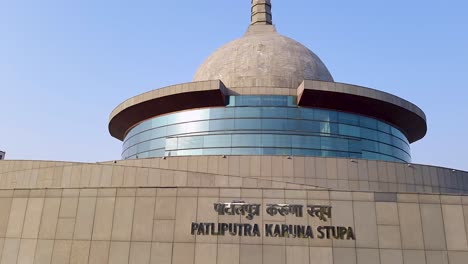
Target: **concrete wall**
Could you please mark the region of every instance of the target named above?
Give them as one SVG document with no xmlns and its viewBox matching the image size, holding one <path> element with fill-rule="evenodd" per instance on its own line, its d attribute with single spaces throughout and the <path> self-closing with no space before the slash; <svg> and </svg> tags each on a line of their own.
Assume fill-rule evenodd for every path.
<svg viewBox="0 0 468 264">
<path fill-rule="evenodd" d="M 468 259 L 467 231 L 468 227 L 468 198 L 464 196 L 413 194 L 396 194 L 365 192 L 310 191 L 298 190 L 231 188 L 101 188 L 97 189 L 54 189 L 0 190 L 0 263 L 156 263 L 160 264 L 169 263 L 224 263 L 235 264 L 254 263 L 277 264 L 289 263 L 340 264 L 358 263 L 375 264 L 424 264 L 466 264 Z M 213 209 L 213 203 L 239 199 L 264 206 L 269 203 L 294 203 L 332 205 L 333 215 L 328 224 L 353 227 L 357 240 L 351 240 L 223 236 L 191 236 L 191 222 L 238 222 L 318 225 L 324 223 L 307 215 L 300 219 L 290 215 L 283 217 L 267 215 L 264 210 L 251 221 L 241 216 L 219 216 Z"/>
<path fill-rule="evenodd" d="M 237 187 L 260 188 L 327 188 L 337 190 L 395 192 L 440 193 L 468 193 L 468 173 L 466 172 L 430 166 L 365 160 L 309 157 L 263 156 L 228 156 L 224 158 L 220 156 L 195 156 L 191 157 L 174 157 L 121 161 L 93 164 L 38 161 L 0 161 L 0 189 L 27 188 L 127 187 L 156 187 L 160 186 L 199 187 Z"/>
<path fill-rule="evenodd" d="M 468 260 L 468 199 L 467 195 L 439 194 L 452 192 L 467 193 L 466 172 L 421 165 L 331 158 L 262 156 L 198 156 L 119 161 L 93 164 L 43 161 L 0 161 L 0 263 L 187 263 L 194 264 L 217 263 L 242 264 L 246 263 L 375 264 L 465 264 Z M 313 238 L 268 237 L 263 229 L 265 224 L 351 227 L 354 231 L 355 239 L 319 239 L 317 235 Z M 241 223 L 258 224 L 262 230 L 261 237 L 233 236 L 191 235 L 192 223 Z M 304 212 L 304 217 L 272 215 L 266 213 L 265 206 L 272 204 L 326 205 L 332 207 L 332 217 L 325 222 Z M 236 201 L 259 204 L 261 208 L 259 215 L 250 220 L 238 215 L 219 215 L 214 209 L 213 203 Z"/>
</svg>

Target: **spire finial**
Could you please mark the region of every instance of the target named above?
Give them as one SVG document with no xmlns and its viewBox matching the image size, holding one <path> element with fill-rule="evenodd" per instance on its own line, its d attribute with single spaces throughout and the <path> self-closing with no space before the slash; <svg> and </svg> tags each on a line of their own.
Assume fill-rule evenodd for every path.
<svg viewBox="0 0 468 264">
<path fill-rule="evenodd" d="M 272 25 L 271 0 L 252 0 L 251 17 L 251 25 L 261 24 L 264 25 Z"/>
</svg>

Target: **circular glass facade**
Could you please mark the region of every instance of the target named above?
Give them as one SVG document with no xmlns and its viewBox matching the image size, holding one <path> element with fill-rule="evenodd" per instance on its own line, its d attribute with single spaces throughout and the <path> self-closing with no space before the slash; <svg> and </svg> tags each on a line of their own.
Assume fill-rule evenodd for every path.
<svg viewBox="0 0 468 264">
<path fill-rule="evenodd" d="M 402 132 L 388 124 L 375 119 L 359 115 L 325 109 L 299 108 L 296 104 L 296 97 L 290 96 L 229 96 L 229 105 L 224 107 L 196 109 L 164 115 L 143 122 L 131 129 L 124 139 L 122 159 L 170 156 L 212 155 L 278 155 L 340 157 L 405 162 L 411 162 L 409 142 Z"/>
</svg>

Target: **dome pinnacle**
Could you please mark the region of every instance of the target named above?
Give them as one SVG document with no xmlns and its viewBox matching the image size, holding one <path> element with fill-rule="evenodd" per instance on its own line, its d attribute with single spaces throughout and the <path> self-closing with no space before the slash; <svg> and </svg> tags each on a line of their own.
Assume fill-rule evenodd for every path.
<svg viewBox="0 0 468 264">
<path fill-rule="evenodd" d="M 264 25 L 272 25 L 271 0 L 252 0 L 251 15 L 251 25 L 255 25 L 259 24 Z"/>
</svg>

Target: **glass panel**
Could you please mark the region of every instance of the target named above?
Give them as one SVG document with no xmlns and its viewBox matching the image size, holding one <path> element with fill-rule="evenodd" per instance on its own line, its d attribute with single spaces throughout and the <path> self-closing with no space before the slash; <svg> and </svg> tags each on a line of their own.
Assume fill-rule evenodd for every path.
<svg viewBox="0 0 468 264">
<path fill-rule="evenodd" d="M 165 140 L 162 138 L 158 139 L 157 139 L 149 141 L 150 143 L 150 149 L 155 149 L 164 148 L 165 146 Z"/>
<path fill-rule="evenodd" d="M 331 137 L 322 137 L 321 140 L 321 147 L 322 149 L 335 150 L 339 150 L 348 151 L 348 142 L 346 139 Z"/>
<path fill-rule="evenodd" d="M 204 120 L 209 119 L 209 109 L 199 109 L 197 110 L 185 111 L 178 113 L 178 122 L 188 122 L 200 120 Z"/>
<path fill-rule="evenodd" d="M 152 127 L 155 128 L 165 126 L 167 125 L 167 116 L 160 116 L 162 117 L 155 118 L 151 120 L 152 124 Z"/>
<path fill-rule="evenodd" d="M 235 116 L 235 108 L 212 108 L 211 110 L 210 108 L 209 117 L 211 119 L 217 119 L 230 118 L 234 118 Z"/>
<path fill-rule="evenodd" d="M 363 138 L 377 141 L 378 139 L 378 133 L 377 131 L 365 128 L 361 128 L 361 135 Z"/>
<path fill-rule="evenodd" d="M 288 118 L 292 119 L 296 119 L 300 118 L 299 111 L 299 109 L 297 108 L 288 108 L 288 114 L 287 112 Z"/>
<path fill-rule="evenodd" d="M 362 149 L 368 151 L 378 152 L 378 143 L 374 141 L 364 140 L 362 142 Z"/>
<path fill-rule="evenodd" d="M 146 121 L 144 122 L 139 125 L 138 126 L 138 132 L 144 131 L 150 129 L 152 126 L 151 127 L 152 123 L 150 122 Z"/>
<path fill-rule="evenodd" d="M 203 155 L 230 155 L 231 153 L 231 149 L 229 148 L 209 148 L 207 149 L 203 149 Z"/>
<path fill-rule="evenodd" d="M 236 105 L 236 96 L 228 96 L 227 99 L 228 99 L 228 103 L 227 107 L 235 107 Z"/>
<path fill-rule="evenodd" d="M 379 158 L 379 154 L 371 152 L 363 151 L 362 154 L 362 158 L 367 159 L 374 160 L 378 160 Z"/>
<path fill-rule="evenodd" d="M 172 136 L 184 133 L 184 127 L 181 125 L 172 125 L 167 127 L 167 136 Z"/>
<path fill-rule="evenodd" d="M 397 148 L 392 148 L 393 152 L 392 151 L 392 155 L 401 159 L 404 159 L 406 155 L 406 153 L 405 153 L 401 150 Z"/>
<path fill-rule="evenodd" d="M 351 153 L 347 153 L 349 154 L 349 158 L 353 158 L 360 159 L 362 158 L 362 154 L 361 153 L 357 153 L 349 152 Z"/>
<path fill-rule="evenodd" d="M 164 151 L 165 153 L 164 149 L 157 149 L 159 150 L 154 150 L 149 152 L 149 156 L 152 157 L 160 157 L 164 156 Z"/>
<path fill-rule="evenodd" d="M 150 142 L 143 142 L 137 145 L 137 152 L 139 153 L 147 151 L 149 151 L 151 148 Z"/>
<path fill-rule="evenodd" d="M 408 144 L 410 143 L 407 140 L 406 136 L 399 130 L 393 127 L 391 127 L 391 134 L 399 138 Z"/>
<path fill-rule="evenodd" d="M 259 134 L 246 134 L 242 135 L 232 135 L 232 146 L 235 147 L 252 147 L 261 146 L 261 135 Z"/>
<path fill-rule="evenodd" d="M 198 122 L 194 122 L 184 123 L 176 125 L 172 125 L 167 127 L 167 135 L 173 135 L 198 132 L 203 132 L 208 131 L 209 127 L 209 121 L 200 121 Z"/>
<path fill-rule="evenodd" d="M 181 124 L 179 125 L 183 127 L 184 131 L 184 133 L 204 132 L 205 132 L 209 130 L 209 121 L 201 121 L 197 122 L 192 122 Z"/>
<path fill-rule="evenodd" d="M 288 121 L 287 119 L 286 126 L 286 130 L 289 131 L 296 131 L 297 129 L 297 123 L 301 121 L 297 120 L 289 119 Z"/>
<path fill-rule="evenodd" d="M 388 144 L 391 144 L 392 140 L 390 135 L 388 134 L 383 133 L 379 132 L 378 135 L 378 141 Z"/>
<path fill-rule="evenodd" d="M 298 130 L 303 131 L 311 132 L 316 133 L 320 133 L 321 131 L 320 122 L 315 121 L 299 120 L 298 122 L 297 120 Z"/>
<path fill-rule="evenodd" d="M 238 107 L 240 108 L 236 108 L 236 118 L 257 118 L 261 117 L 261 108 L 245 107 Z"/>
<path fill-rule="evenodd" d="M 261 119 L 236 119 L 235 122 L 235 129 L 252 130 L 252 129 L 256 130 L 260 130 L 261 128 Z"/>
<path fill-rule="evenodd" d="M 288 106 L 291 107 L 297 107 L 297 96 L 288 96 Z"/>
<path fill-rule="evenodd" d="M 291 149 L 273 148 L 263 148 L 263 150 L 262 154 L 265 155 L 291 155 Z"/>
<path fill-rule="evenodd" d="M 331 151 L 323 150 L 321 151 L 322 155 L 320 156 L 325 157 L 349 157 L 349 154 L 345 152 L 341 152 Z"/>
<path fill-rule="evenodd" d="M 355 125 L 359 125 L 359 117 L 356 115 L 348 113 L 343 112 L 339 112 L 338 115 L 338 121 L 341 123 Z"/>
<path fill-rule="evenodd" d="M 321 137 L 320 140 L 320 145 L 321 149 L 325 149 L 332 150 L 334 149 L 333 142 L 333 138 L 327 137 Z"/>
<path fill-rule="evenodd" d="M 334 149 L 340 151 L 349 151 L 348 141 L 347 139 L 339 138 L 334 138 L 333 145 Z"/>
<path fill-rule="evenodd" d="M 127 151 L 128 156 L 131 156 L 136 154 L 137 152 L 137 146 L 132 146 L 134 147 L 130 147 Z"/>
<path fill-rule="evenodd" d="M 262 117 L 267 118 L 286 118 L 287 116 L 287 108 L 280 108 L 264 107 L 266 108 L 262 108 Z"/>
<path fill-rule="evenodd" d="M 261 138 L 262 140 L 262 146 L 265 147 L 291 147 L 291 136 L 287 135 L 275 135 L 263 134 Z"/>
<path fill-rule="evenodd" d="M 348 147 L 350 152 L 361 152 L 363 148 L 364 140 L 359 140 L 349 139 L 348 142 Z"/>
<path fill-rule="evenodd" d="M 315 120 L 314 116 L 315 112 L 315 110 L 314 109 L 302 108 L 301 108 L 299 112 L 299 117 L 300 119 Z"/>
<path fill-rule="evenodd" d="M 234 130 L 234 119 L 225 119 L 223 120 L 213 120 L 209 121 L 209 130 L 212 131 L 217 131 L 222 130 L 220 131 L 230 130 Z"/>
<path fill-rule="evenodd" d="M 173 150 L 177 149 L 177 143 L 178 139 L 175 137 L 171 138 L 166 138 L 166 150 Z"/>
<path fill-rule="evenodd" d="M 231 135 L 212 135 L 208 136 L 204 136 L 204 140 L 203 145 L 205 148 L 222 147 L 231 147 Z"/>
<path fill-rule="evenodd" d="M 315 109 L 314 112 L 314 119 L 317 120 L 333 122 L 337 122 L 338 120 L 337 112 L 327 110 Z"/>
<path fill-rule="evenodd" d="M 264 130 L 284 130 L 284 128 L 286 125 L 286 120 L 284 119 L 262 119 L 261 122 L 261 128 Z"/>
<path fill-rule="evenodd" d="M 367 117 L 361 116 L 360 119 L 360 126 L 373 129 L 377 129 L 377 121 L 374 119 L 369 118 Z"/>
<path fill-rule="evenodd" d="M 292 147 L 295 148 L 305 148 L 320 149 L 320 137 L 312 136 L 292 136 Z"/>
<path fill-rule="evenodd" d="M 302 149 L 292 149 L 292 155 L 297 156 L 321 156 L 321 152 L 320 150 Z"/>
<path fill-rule="evenodd" d="M 288 104 L 288 97 L 284 96 L 261 96 L 262 99 L 261 104 L 263 106 L 287 106 Z"/>
<path fill-rule="evenodd" d="M 182 149 L 199 148 L 203 148 L 204 142 L 204 137 L 202 136 L 193 136 L 189 137 L 179 137 L 178 140 L 178 149 Z"/>
<path fill-rule="evenodd" d="M 325 122 L 320 122 L 320 133 L 329 134 L 338 134 L 338 124 Z"/>
<path fill-rule="evenodd" d="M 229 106 L 238 106 L 236 107 L 243 106 L 279 106 L 277 107 L 284 106 L 295 105 L 294 97 L 290 96 L 275 96 L 272 95 L 268 96 L 231 96 L 229 102 Z"/>
<path fill-rule="evenodd" d="M 390 128 L 391 127 L 387 124 L 379 121 L 378 124 L 378 130 L 385 132 L 389 134 L 391 133 Z"/>
<path fill-rule="evenodd" d="M 347 125 L 343 124 L 339 124 L 339 134 L 349 136 L 356 137 L 360 137 L 360 128 L 356 126 Z"/>
<path fill-rule="evenodd" d="M 387 155 L 391 155 L 393 154 L 392 149 L 392 147 L 388 145 L 381 143 L 379 143 L 379 152 Z"/>
<path fill-rule="evenodd" d="M 138 153 L 136 156 L 136 158 L 140 158 L 138 159 L 144 158 L 148 158 L 149 156 L 149 152 L 145 152 L 141 153 Z"/>
<path fill-rule="evenodd" d="M 177 152 L 177 156 L 190 156 L 199 155 L 203 155 L 203 153 L 202 149 L 190 149 L 188 150 L 178 150 Z"/>
<path fill-rule="evenodd" d="M 231 151 L 232 155 L 261 155 L 262 151 L 261 152 L 261 148 L 233 148 Z"/>
<path fill-rule="evenodd" d="M 238 96 L 235 98 L 235 102 L 236 106 L 259 106 L 263 105 L 261 103 L 262 98 L 257 96 Z"/>
</svg>

